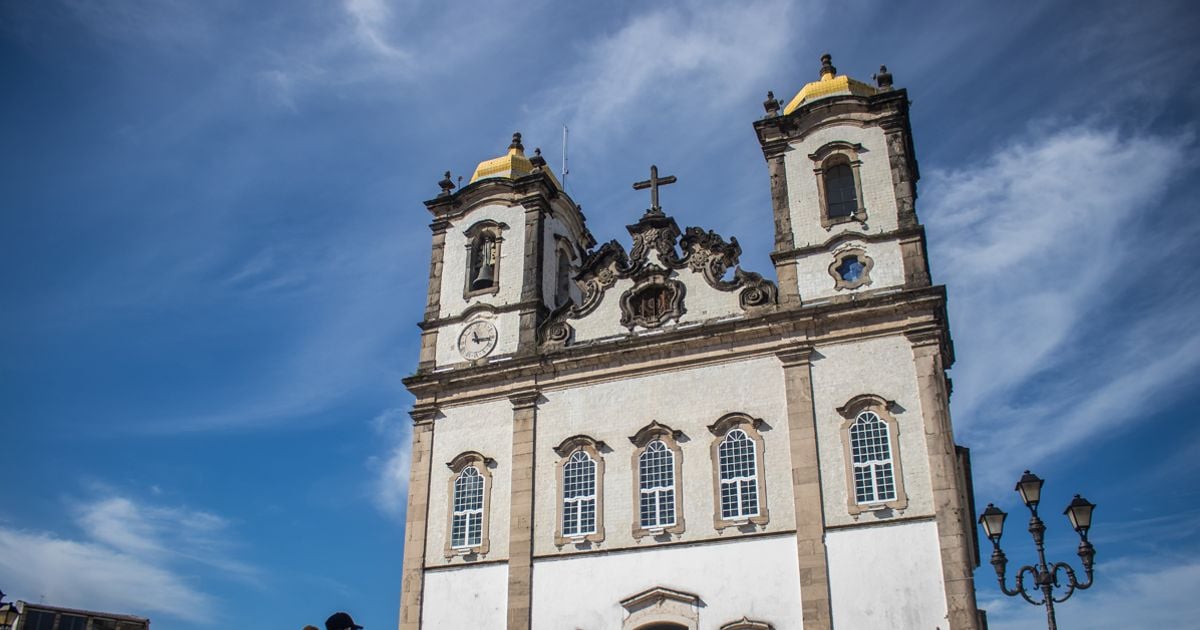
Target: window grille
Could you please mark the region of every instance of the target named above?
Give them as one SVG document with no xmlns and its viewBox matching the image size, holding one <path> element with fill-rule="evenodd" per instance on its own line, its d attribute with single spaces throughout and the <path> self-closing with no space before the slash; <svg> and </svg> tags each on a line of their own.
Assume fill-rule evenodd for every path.
<svg viewBox="0 0 1200 630">
<path fill-rule="evenodd" d="M 850 429 L 851 450 L 854 470 L 855 496 L 857 503 L 877 503 L 896 499 L 896 486 L 893 471 L 893 464 L 888 426 L 876 413 L 865 411 L 858 415 Z"/>
<path fill-rule="evenodd" d="M 724 441 L 720 444 L 718 452 L 721 498 L 721 514 L 723 519 L 736 519 L 759 515 L 757 489 L 757 471 L 755 442 L 743 431 L 736 429 L 728 432 Z"/>
<path fill-rule="evenodd" d="M 675 525 L 675 499 L 674 454 L 660 439 L 649 443 L 639 458 L 640 512 L 640 520 L 642 528 L 665 527 Z"/>
<path fill-rule="evenodd" d="M 585 451 L 575 451 L 564 465 L 563 472 L 563 488 L 562 535 L 566 537 L 575 537 L 595 533 L 596 527 L 596 463 Z"/>
<path fill-rule="evenodd" d="M 480 545 L 482 540 L 483 502 L 484 478 L 475 466 L 466 467 L 456 480 L 454 486 L 454 507 L 451 531 L 451 546 L 455 548 L 468 548 Z"/>
<path fill-rule="evenodd" d="M 847 217 L 855 214 L 858 208 L 854 176 L 850 166 L 843 162 L 829 167 L 825 172 L 825 185 L 827 213 L 829 218 Z"/>
</svg>

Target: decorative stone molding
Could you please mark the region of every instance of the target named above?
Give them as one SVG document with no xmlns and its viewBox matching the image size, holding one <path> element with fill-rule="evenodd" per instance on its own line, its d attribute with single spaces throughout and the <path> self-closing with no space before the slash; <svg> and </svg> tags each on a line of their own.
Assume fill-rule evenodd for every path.
<svg viewBox="0 0 1200 630">
<path fill-rule="evenodd" d="M 852 246 L 841 249 L 834 253 L 834 260 L 830 264 L 828 268 L 829 273 L 834 280 L 836 290 L 852 290 L 867 286 L 873 282 L 870 276 L 870 272 L 873 268 L 874 262 L 872 258 L 867 255 L 864 249 Z M 847 266 L 855 264 L 859 265 L 856 277 L 847 277 L 849 271 Z"/>
<path fill-rule="evenodd" d="M 490 549 L 490 500 L 492 485 L 492 476 L 491 469 L 496 466 L 496 461 L 475 451 L 468 451 L 460 454 L 445 465 L 453 472 L 447 482 L 447 519 L 444 550 L 444 558 L 449 559 L 461 555 L 465 560 L 470 561 L 481 559 L 486 556 Z M 474 467 L 483 479 L 483 500 L 480 544 L 468 547 L 452 547 L 452 537 L 454 502 L 454 487 L 456 482 L 468 467 Z"/>
<path fill-rule="evenodd" d="M 907 506 L 907 498 L 904 486 L 899 437 L 899 424 L 892 413 L 896 408 L 895 401 L 885 399 L 875 394 L 861 394 L 852 398 L 836 410 L 844 419 L 840 429 L 843 444 L 844 466 L 847 490 L 847 509 L 850 514 L 856 516 L 866 512 L 872 512 L 890 509 L 902 512 Z M 850 431 L 852 426 L 864 411 L 873 412 L 887 426 L 895 495 L 895 499 L 861 504 L 856 501 L 855 476 Z"/>
<path fill-rule="evenodd" d="M 775 284 L 756 273 L 743 270 L 739 265 L 741 246 L 734 237 L 727 242 L 718 234 L 692 226 L 681 232 L 673 219 L 660 212 L 648 211 L 637 224 L 626 226 L 633 239 L 633 246 L 628 255 L 618 241 L 609 241 L 584 257 L 573 279 L 580 290 L 580 303 L 555 310 L 543 323 L 538 335 L 540 344 L 570 344 L 569 329 L 561 327 L 562 322 L 587 316 L 598 307 L 607 291 L 621 279 L 635 279 L 635 286 L 622 295 L 622 324 L 631 328 L 637 325 L 655 327 L 684 313 L 682 284 L 670 276 L 685 269 L 701 275 L 709 286 L 724 292 L 739 292 L 739 306 L 745 311 L 778 304 L 778 290 Z M 679 283 L 678 306 L 672 297 L 671 307 L 660 317 L 636 317 L 624 301 L 624 297 L 631 297 L 642 288 L 642 282 L 652 278 L 650 284 Z M 731 280 L 724 279 L 731 269 L 734 273 Z"/>
<path fill-rule="evenodd" d="M 641 592 L 621 600 L 620 604 L 628 613 L 622 624 L 622 630 L 635 630 L 660 623 L 678 625 L 691 630 L 697 630 L 699 626 L 699 609 L 703 604 L 702 600 L 694 594 L 658 586 Z"/>
<path fill-rule="evenodd" d="M 678 443 L 679 438 L 683 436 L 682 432 L 671 428 L 656 421 L 653 421 L 628 438 L 635 448 L 631 456 L 633 521 L 632 526 L 632 536 L 639 540 L 647 536 L 672 535 L 681 535 L 685 530 L 685 522 L 683 510 L 683 495 L 682 450 Z M 641 473 L 640 460 L 650 443 L 660 440 L 673 455 L 674 509 L 675 521 L 673 525 L 660 528 L 647 528 L 642 526 L 641 521 L 640 502 L 641 496 L 640 477 Z"/>
<path fill-rule="evenodd" d="M 740 620 L 729 622 L 721 626 L 719 630 L 774 630 L 774 626 L 768 622 L 753 620 L 743 616 Z"/>
<path fill-rule="evenodd" d="M 723 416 L 707 428 L 715 436 L 710 447 L 710 454 L 713 472 L 714 526 L 719 532 L 730 527 L 741 527 L 749 525 L 763 526 L 769 522 L 769 515 L 765 482 L 764 441 L 759 430 L 764 424 L 762 419 L 753 418 L 743 413 L 734 412 Z M 719 449 L 730 431 L 740 429 L 754 442 L 755 448 L 756 480 L 758 504 L 758 514 L 744 518 L 730 519 L 723 518 L 721 506 L 721 486 Z"/>
<path fill-rule="evenodd" d="M 643 268 L 635 278 L 636 284 L 620 296 L 621 324 L 632 330 L 635 326 L 642 326 L 646 328 L 656 328 L 672 320 L 678 320 L 685 312 L 683 301 L 687 290 L 682 282 L 669 277 L 669 271 L 651 263 Z"/>
<path fill-rule="evenodd" d="M 821 215 L 821 225 L 828 230 L 838 224 L 856 221 L 862 223 L 867 222 L 867 213 L 864 203 L 860 171 L 861 162 L 860 155 L 866 151 L 861 144 L 838 141 L 833 141 L 824 145 L 808 156 L 815 164 L 814 172 L 818 191 L 818 198 Z M 853 214 L 831 218 L 829 211 L 825 178 L 828 170 L 840 164 L 844 164 L 850 167 L 853 178 L 857 206 Z"/>
<path fill-rule="evenodd" d="M 556 463 L 557 514 L 554 543 L 560 548 L 566 544 L 597 543 L 604 541 L 604 470 L 605 466 L 602 451 L 608 449 L 607 444 L 586 435 L 575 435 L 567 438 L 553 449 L 560 458 Z M 596 465 L 595 479 L 596 513 L 595 532 L 580 536 L 563 536 L 563 526 L 564 481 L 563 476 L 564 467 L 572 455 L 580 451 L 585 452 Z"/>
</svg>

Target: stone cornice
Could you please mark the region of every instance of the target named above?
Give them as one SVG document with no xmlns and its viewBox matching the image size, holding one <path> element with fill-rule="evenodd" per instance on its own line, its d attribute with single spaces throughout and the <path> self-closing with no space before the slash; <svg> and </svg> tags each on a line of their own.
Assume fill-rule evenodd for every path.
<svg viewBox="0 0 1200 630">
<path fill-rule="evenodd" d="M 821 345 L 879 336 L 894 335 L 928 327 L 943 330 L 948 340 L 944 286 L 935 286 L 880 294 L 855 296 L 855 300 L 831 302 L 753 314 L 735 319 L 711 322 L 698 327 L 660 329 L 653 334 L 636 334 L 605 341 L 568 346 L 483 364 L 417 372 L 403 381 L 420 402 L 437 400 L 440 404 L 461 404 L 511 395 L 514 391 L 536 387 L 543 390 L 589 382 L 610 380 L 634 375 L 785 353 L 799 345 Z"/>
<path fill-rule="evenodd" d="M 846 231 L 835 234 L 822 243 L 773 252 L 769 255 L 774 263 L 778 263 L 803 257 L 812 254 L 830 251 L 834 247 L 841 242 L 854 240 L 869 242 L 878 242 L 894 240 L 902 241 L 917 238 L 924 238 L 924 226 L 917 225 L 911 228 L 905 228 L 879 233 L 867 233 L 855 231 Z"/>
</svg>

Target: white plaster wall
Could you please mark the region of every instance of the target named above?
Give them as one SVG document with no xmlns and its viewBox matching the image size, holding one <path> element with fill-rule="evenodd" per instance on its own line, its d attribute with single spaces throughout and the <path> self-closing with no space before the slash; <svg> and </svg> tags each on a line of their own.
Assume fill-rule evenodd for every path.
<svg viewBox="0 0 1200 630">
<path fill-rule="evenodd" d="M 520 206 L 507 206 L 496 204 L 489 204 L 475 208 L 453 223 L 446 234 L 441 292 L 440 317 L 449 317 L 459 314 L 472 304 L 485 303 L 497 306 L 518 302 L 520 298 L 524 252 L 525 209 Z M 509 229 L 503 230 L 499 268 L 500 274 L 500 287 L 497 294 L 476 296 L 467 301 L 463 296 L 466 279 L 469 242 L 464 232 L 474 224 L 488 219 L 507 225 Z"/>
<path fill-rule="evenodd" d="M 671 272 L 671 277 L 680 281 L 685 286 L 684 308 L 685 312 L 679 320 L 673 320 L 658 328 L 650 329 L 639 326 L 634 328 L 633 334 L 664 330 L 710 320 L 744 316 L 744 312 L 739 303 L 739 291 L 720 291 L 709 285 L 702 274 L 685 268 Z M 575 330 L 574 340 L 579 342 L 631 334 L 630 330 L 621 324 L 620 296 L 634 285 L 633 279 L 621 279 L 605 292 L 600 305 L 586 317 L 567 321 Z M 650 252 L 648 261 L 665 268 L 655 252 Z"/>
<path fill-rule="evenodd" d="M 835 296 L 887 288 L 898 288 L 904 285 L 904 278 L 902 254 L 898 241 L 889 241 L 869 243 L 861 240 L 849 240 L 838 244 L 830 252 L 808 255 L 797 260 L 797 281 L 802 301 L 806 304 Z M 829 267 L 835 260 L 837 255 L 842 249 L 850 247 L 862 249 L 873 262 L 873 266 L 870 272 L 871 283 L 854 289 L 836 290 L 834 277 L 829 273 Z"/>
<path fill-rule="evenodd" d="M 444 550 L 452 498 L 449 494 L 449 480 L 453 472 L 445 465 L 462 452 L 476 451 L 497 461 L 490 469 L 492 479 L 490 512 L 486 515 L 489 520 L 490 552 L 479 560 L 507 559 L 511 491 L 512 405 L 507 399 L 442 409 L 442 417 L 436 418 L 433 440 L 426 555 L 426 566 L 444 566 L 450 564 L 469 564 L 460 555 L 445 560 Z"/>
<path fill-rule="evenodd" d="M 830 531 L 826 535 L 834 627 L 858 630 L 945 630 L 948 626 L 936 523 L 932 520 L 918 522 Z"/>
<path fill-rule="evenodd" d="M 422 627 L 434 629 L 504 628 L 507 622 L 507 591 L 508 569 L 507 564 L 500 563 L 430 572 L 426 572 L 423 595 Z"/>
<path fill-rule="evenodd" d="M 746 617 L 771 623 L 779 630 L 800 629 L 801 610 L 796 543 L 793 536 L 759 537 L 715 544 L 673 547 L 630 553 L 603 554 L 568 560 L 536 560 L 533 567 L 532 628 L 540 630 L 609 630 L 621 628 L 627 612 L 618 602 L 657 585 L 698 595 L 704 604 L 699 611 L 699 627 L 704 630 L 717 630 L 723 624 Z"/>
<path fill-rule="evenodd" d="M 634 540 L 633 453 L 635 449 L 628 438 L 653 420 L 681 431 L 682 467 L 680 483 L 686 531 L 677 539 L 687 541 L 743 537 L 735 527 L 718 532 L 713 525 L 714 505 L 713 464 L 709 450 L 715 437 L 706 427 L 729 412 L 742 412 L 766 422 L 760 430 L 764 440 L 765 488 L 770 521 L 762 531 L 781 531 L 795 528 L 785 396 L 781 363 L 772 356 L 592 384 L 570 389 L 543 391 L 544 401 L 539 405 L 535 449 L 536 468 L 534 550 L 537 555 L 579 552 L 573 543 L 558 549 L 553 542 L 560 496 L 555 475 L 559 458 L 553 449 L 568 437 L 583 433 L 606 443 L 613 450 L 605 453 L 604 500 L 605 540 L 588 548 L 654 547 L 660 543 L 651 537 Z"/>
<path fill-rule="evenodd" d="M 835 345 L 817 347 L 812 368 L 815 410 L 817 425 L 826 521 L 829 526 L 876 522 L 900 516 L 932 515 L 933 511 L 929 467 L 915 366 L 910 342 L 902 334 Z M 850 495 L 841 426 L 847 420 L 835 410 L 858 394 L 875 394 L 898 403 L 893 414 L 899 425 L 899 457 L 908 504 L 904 511 L 868 512 L 855 516 L 849 514 L 847 501 Z"/>
<path fill-rule="evenodd" d="M 897 229 L 898 223 L 897 208 L 884 131 L 878 127 L 864 127 L 850 123 L 834 125 L 819 129 L 791 145 L 791 151 L 784 154 L 792 225 L 796 248 L 823 243 L 832 236 L 845 231 L 880 233 Z M 860 175 L 864 205 L 867 215 L 867 230 L 858 222 L 839 223 L 827 230 L 821 225 L 819 199 L 816 175 L 812 172 L 816 165 L 808 156 L 832 140 L 862 144 Z"/>
<path fill-rule="evenodd" d="M 519 343 L 520 315 L 516 311 L 496 314 L 481 312 L 459 322 L 440 327 L 437 339 L 436 366 L 445 367 L 452 364 L 465 362 L 458 349 L 458 339 L 463 329 L 478 319 L 488 319 L 497 327 L 497 343 L 487 360 L 491 360 L 515 353 Z"/>
</svg>

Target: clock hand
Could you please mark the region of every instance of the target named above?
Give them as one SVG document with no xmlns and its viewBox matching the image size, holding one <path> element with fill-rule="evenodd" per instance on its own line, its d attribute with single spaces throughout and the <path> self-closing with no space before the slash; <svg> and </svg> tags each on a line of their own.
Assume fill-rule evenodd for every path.
<svg viewBox="0 0 1200 630">
<path fill-rule="evenodd" d="M 473 340 L 476 344 L 481 342 L 481 340 L 477 334 L 473 330 L 472 335 Z"/>
</svg>

